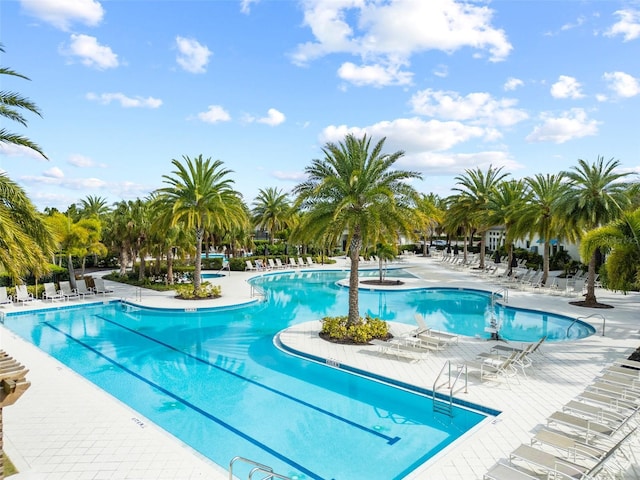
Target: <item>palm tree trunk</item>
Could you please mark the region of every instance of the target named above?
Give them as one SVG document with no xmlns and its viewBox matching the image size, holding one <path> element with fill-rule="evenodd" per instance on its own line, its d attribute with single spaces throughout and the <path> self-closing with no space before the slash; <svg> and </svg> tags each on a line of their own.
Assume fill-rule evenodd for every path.
<svg viewBox="0 0 640 480">
<path fill-rule="evenodd" d="M 204 230 L 197 227 L 196 232 L 196 249 L 195 266 L 193 283 L 194 287 L 194 292 L 198 292 L 200 290 L 201 282 L 201 270 L 202 260 L 201 253 L 203 240 Z"/>
<path fill-rule="evenodd" d="M 69 274 L 71 287 L 74 289 L 77 288 L 75 276 L 75 273 L 71 254 L 68 254 L 67 257 Z"/>
<path fill-rule="evenodd" d="M 546 285 L 549 273 L 550 253 L 549 255 L 551 244 L 546 238 L 543 245 L 544 252 L 543 250 L 543 273 L 541 281 L 541 285 Z"/>
<path fill-rule="evenodd" d="M 358 297 L 359 275 L 359 255 L 362 247 L 362 243 L 358 227 L 356 227 L 356 231 L 352 238 L 349 252 L 349 256 L 351 260 L 351 265 L 349 281 L 349 297 L 348 304 L 349 304 L 347 325 L 354 325 L 360 322 Z"/>
<path fill-rule="evenodd" d="M 585 303 L 588 305 L 593 305 L 597 304 L 597 300 L 595 294 L 595 285 L 596 263 L 596 258 L 597 254 L 595 251 L 591 256 L 588 267 L 587 286 L 587 291 L 585 299 Z"/>
<path fill-rule="evenodd" d="M 479 255 L 480 253 L 480 258 L 479 269 L 482 270 L 485 268 L 485 243 L 486 239 L 485 238 L 486 234 L 485 230 L 480 233 L 480 250 Z"/>
</svg>

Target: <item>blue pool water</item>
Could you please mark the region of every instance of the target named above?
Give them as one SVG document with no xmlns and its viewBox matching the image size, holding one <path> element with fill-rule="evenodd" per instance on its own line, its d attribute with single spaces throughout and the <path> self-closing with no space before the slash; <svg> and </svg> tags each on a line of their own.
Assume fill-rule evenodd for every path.
<svg viewBox="0 0 640 480">
<path fill-rule="evenodd" d="M 5 325 L 104 389 L 223 467 L 237 454 L 274 467 L 276 472 L 301 479 L 351 479 L 370 478 L 401 479 L 487 417 L 477 412 L 457 407 L 452 419 L 433 412 L 430 398 L 285 354 L 272 345 L 274 334 L 290 325 L 346 312 L 347 290 L 336 285 L 336 281 L 346 276 L 346 272 L 272 274 L 254 280 L 266 292 L 266 301 L 241 307 L 183 312 L 139 308 L 117 302 L 6 315 Z M 429 314 L 429 323 L 440 322 L 437 326 L 458 331 L 454 321 L 464 312 L 465 328 L 480 322 L 483 301 L 487 307 L 487 296 L 475 292 L 453 291 L 361 292 L 362 312 L 394 321 L 410 322 L 415 311 Z M 509 312 L 504 316 L 516 332 L 527 332 L 530 312 Z M 469 311 L 479 315 L 477 320 L 462 306 L 472 300 Z"/>
</svg>

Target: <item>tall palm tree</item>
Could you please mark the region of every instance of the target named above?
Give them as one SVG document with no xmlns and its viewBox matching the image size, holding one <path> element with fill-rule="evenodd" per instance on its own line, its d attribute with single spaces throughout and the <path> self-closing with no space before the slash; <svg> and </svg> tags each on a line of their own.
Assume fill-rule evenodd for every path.
<svg viewBox="0 0 640 480">
<path fill-rule="evenodd" d="M 613 171 L 621 164 L 618 160 L 611 159 L 606 161 L 600 155 L 594 163 L 590 164 L 586 160 L 578 159 L 578 165 L 562 174 L 569 180 L 568 189 L 562 200 L 562 211 L 571 229 L 580 237 L 592 229 L 597 228 L 618 218 L 630 202 L 628 184 L 621 180 L 631 172 L 617 172 Z M 588 260 L 587 293 L 585 299 L 585 305 L 590 306 L 596 305 L 595 286 L 596 262 L 599 249 L 595 249 Z"/>
<path fill-rule="evenodd" d="M 468 197 L 461 195 L 455 195 L 447 198 L 445 203 L 446 207 L 443 221 L 441 225 L 443 231 L 450 235 L 455 235 L 462 229 L 464 237 L 463 248 L 463 258 L 466 263 L 468 256 L 468 242 L 472 237 L 474 229 L 473 213 L 472 208 L 472 201 Z"/>
<path fill-rule="evenodd" d="M 4 270 L 8 275 L 16 281 L 31 271 L 37 278 L 48 270 L 48 260 L 53 254 L 55 244 L 52 233 L 22 188 L 14 182 L 4 173 L 0 173 L 0 270 Z"/>
<path fill-rule="evenodd" d="M 358 301 L 358 274 L 359 258 L 365 241 L 370 246 L 402 233 L 410 233 L 415 224 L 413 208 L 419 194 L 405 181 L 422 177 L 416 172 L 393 169 L 394 163 L 405 154 L 401 150 L 389 155 L 382 153 L 385 139 L 381 140 L 371 148 L 371 140 L 365 134 L 361 139 L 349 133 L 339 144 L 329 142 L 323 148 L 324 158 L 312 160 L 312 164 L 304 169 L 308 179 L 295 187 L 294 192 L 298 197 L 297 202 L 302 210 L 300 229 L 318 238 L 330 238 L 335 244 L 346 230 L 348 236 L 351 265 L 349 281 L 349 303 L 348 324 L 353 325 L 360 321 Z"/>
<path fill-rule="evenodd" d="M 440 207 L 443 201 L 436 195 L 432 193 L 427 195 L 423 193 L 419 199 L 416 206 L 417 227 L 421 234 L 423 241 L 423 256 L 427 256 L 427 244 L 428 238 L 432 237 L 436 226 L 443 221 L 443 213 Z"/>
<path fill-rule="evenodd" d="M 633 211 L 624 212 L 621 217 L 603 226 L 587 232 L 583 238 L 580 247 L 583 258 L 590 258 L 594 251 L 598 248 L 609 252 L 606 259 L 605 266 L 607 274 L 607 286 L 612 289 L 627 292 L 640 286 L 640 208 Z"/>
<path fill-rule="evenodd" d="M 258 194 L 253 203 L 252 215 L 254 224 L 259 228 L 265 228 L 269 233 L 269 243 L 273 245 L 275 235 L 288 226 L 289 221 L 291 214 L 291 203 L 289 200 L 288 195 L 277 188 L 270 187 L 265 189 L 260 189 Z"/>
<path fill-rule="evenodd" d="M 527 177 L 525 180 L 531 192 L 531 196 L 527 204 L 520 209 L 519 222 L 530 236 L 537 236 L 542 243 L 543 255 L 543 267 L 542 284 L 546 284 L 549 274 L 550 252 L 552 239 L 566 238 L 566 234 L 561 229 L 565 225 L 558 204 L 565 194 L 567 185 L 562 174 L 537 174 L 532 177 Z"/>
<path fill-rule="evenodd" d="M 491 197 L 495 194 L 496 186 L 510 174 L 502 172 L 502 167 L 496 168 L 489 166 L 486 172 L 482 171 L 479 167 L 473 170 L 469 169 L 465 170 L 465 174 L 460 176 L 455 176 L 456 186 L 452 190 L 459 192 L 458 201 L 463 201 L 469 209 L 473 226 L 477 229 L 481 238 L 480 249 L 480 261 L 479 268 L 484 268 L 485 256 L 486 231 L 493 225 L 490 216 L 489 204 Z"/>
<path fill-rule="evenodd" d="M 505 231 L 505 243 L 507 247 L 509 271 L 509 275 L 512 273 L 513 257 L 513 245 L 515 241 L 525 237 L 528 232 L 525 229 L 526 225 L 519 221 L 522 210 L 532 196 L 525 181 L 521 180 L 511 180 L 501 182 L 496 186 L 495 193 L 490 197 L 489 204 L 489 214 L 490 222 L 495 225 L 504 225 Z"/>
<path fill-rule="evenodd" d="M 9 120 L 15 121 L 27 127 L 27 119 L 22 115 L 22 111 L 26 110 L 41 116 L 40 111 L 35 103 L 15 92 L 2 90 L 0 93 L 0 116 Z M 4 128 L 0 128 L 0 144 L 5 143 L 28 148 L 47 158 L 39 146 L 24 136 L 10 132 Z M 5 75 L 30 80 L 29 78 L 7 67 L 0 67 L 0 75 Z M 0 52 L 4 52 L 3 44 L 0 44 Z"/>
<path fill-rule="evenodd" d="M 200 155 L 193 159 L 183 155 L 183 163 L 173 158 L 172 163 L 176 169 L 172 174 L 163 176 L 164 182 L 170 186 L 157 190 L 158 194 L 166 201 L 172 204 L 172 225 L 180 225 L 194 232 L 196 243 L 194 284 L 194 292 L 199 292 L 201 284 L 202 246 L 205 231 L 217 228 L 229 228 L 246 221 L 245 212 L 240 194 L 232 188 L 234 181 L 227 176 L 233 171 L 224 168 L 222 161 L 218 160 L 213 161 L 209 158 L 205 159 Z"/>
<path fill-rule="evenodd" d="M 100 218 L 109 213 L 110 209 L 106 198 L 99 196 L 88 195 L 86 198 L 81 200 L 79 205 L 80 211 L 81 216 L 86 218 L 92 216 Z"/>
</svg>

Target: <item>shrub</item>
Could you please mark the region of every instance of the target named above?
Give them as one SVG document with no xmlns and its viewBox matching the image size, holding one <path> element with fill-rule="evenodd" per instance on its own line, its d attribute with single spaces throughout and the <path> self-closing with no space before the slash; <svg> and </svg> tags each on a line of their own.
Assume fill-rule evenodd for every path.
<svg viewBox="0 0 640 480">
<path fill-rule="evenodd" d="M 322 318 L 322 328 L 320 334 L 324 337 L 337 342 L 344 343 L 366 344 L 371 340 L 375 338 L 380 339 L 387 339 L 389 336 L 388 326 L 386 322 L 378 318 L 373 318 L 367 315 L 364 319 L 361 318 L 359 323 L 353 325 L 347 326 L 348 316 L 328 317 Z"/>
<path fill-rule="evenodd" d="M 194 291 L 193 285 L 188 284 L 176 285 L 175 288 L 178 298 L 187 299 L 198 299 L 219 298 L 221 295 L 221 286 L 217 285 L 213 285 L 209 282 L 203 282 L 198 291 Z"/>
</svg>

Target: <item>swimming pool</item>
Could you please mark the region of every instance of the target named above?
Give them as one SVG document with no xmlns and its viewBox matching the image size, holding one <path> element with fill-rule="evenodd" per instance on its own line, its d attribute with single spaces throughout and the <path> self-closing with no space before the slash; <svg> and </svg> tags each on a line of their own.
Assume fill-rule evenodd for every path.
<svg viewBox="0 0 640 480">
<path fill-rule="evenodd" d="M 7 314 L 5 325 L 223 467 L 237 454 L 273 467 L 275 471 L 297 479 L 346 479 L 369 478 L 401 479 L 487 417 L 480 413 L 462 408 L 455 408 L 453 419 L 434 413 L 430 398 L 285 354 L 273 346 L 273 335 L 293 322 L 302 311 L 292 303 L 284 311 L 278 301 L 212 311 L 180 312 L 139 308 L 117 302 L 61 308 L 31 313 Z"/>
</svg>

